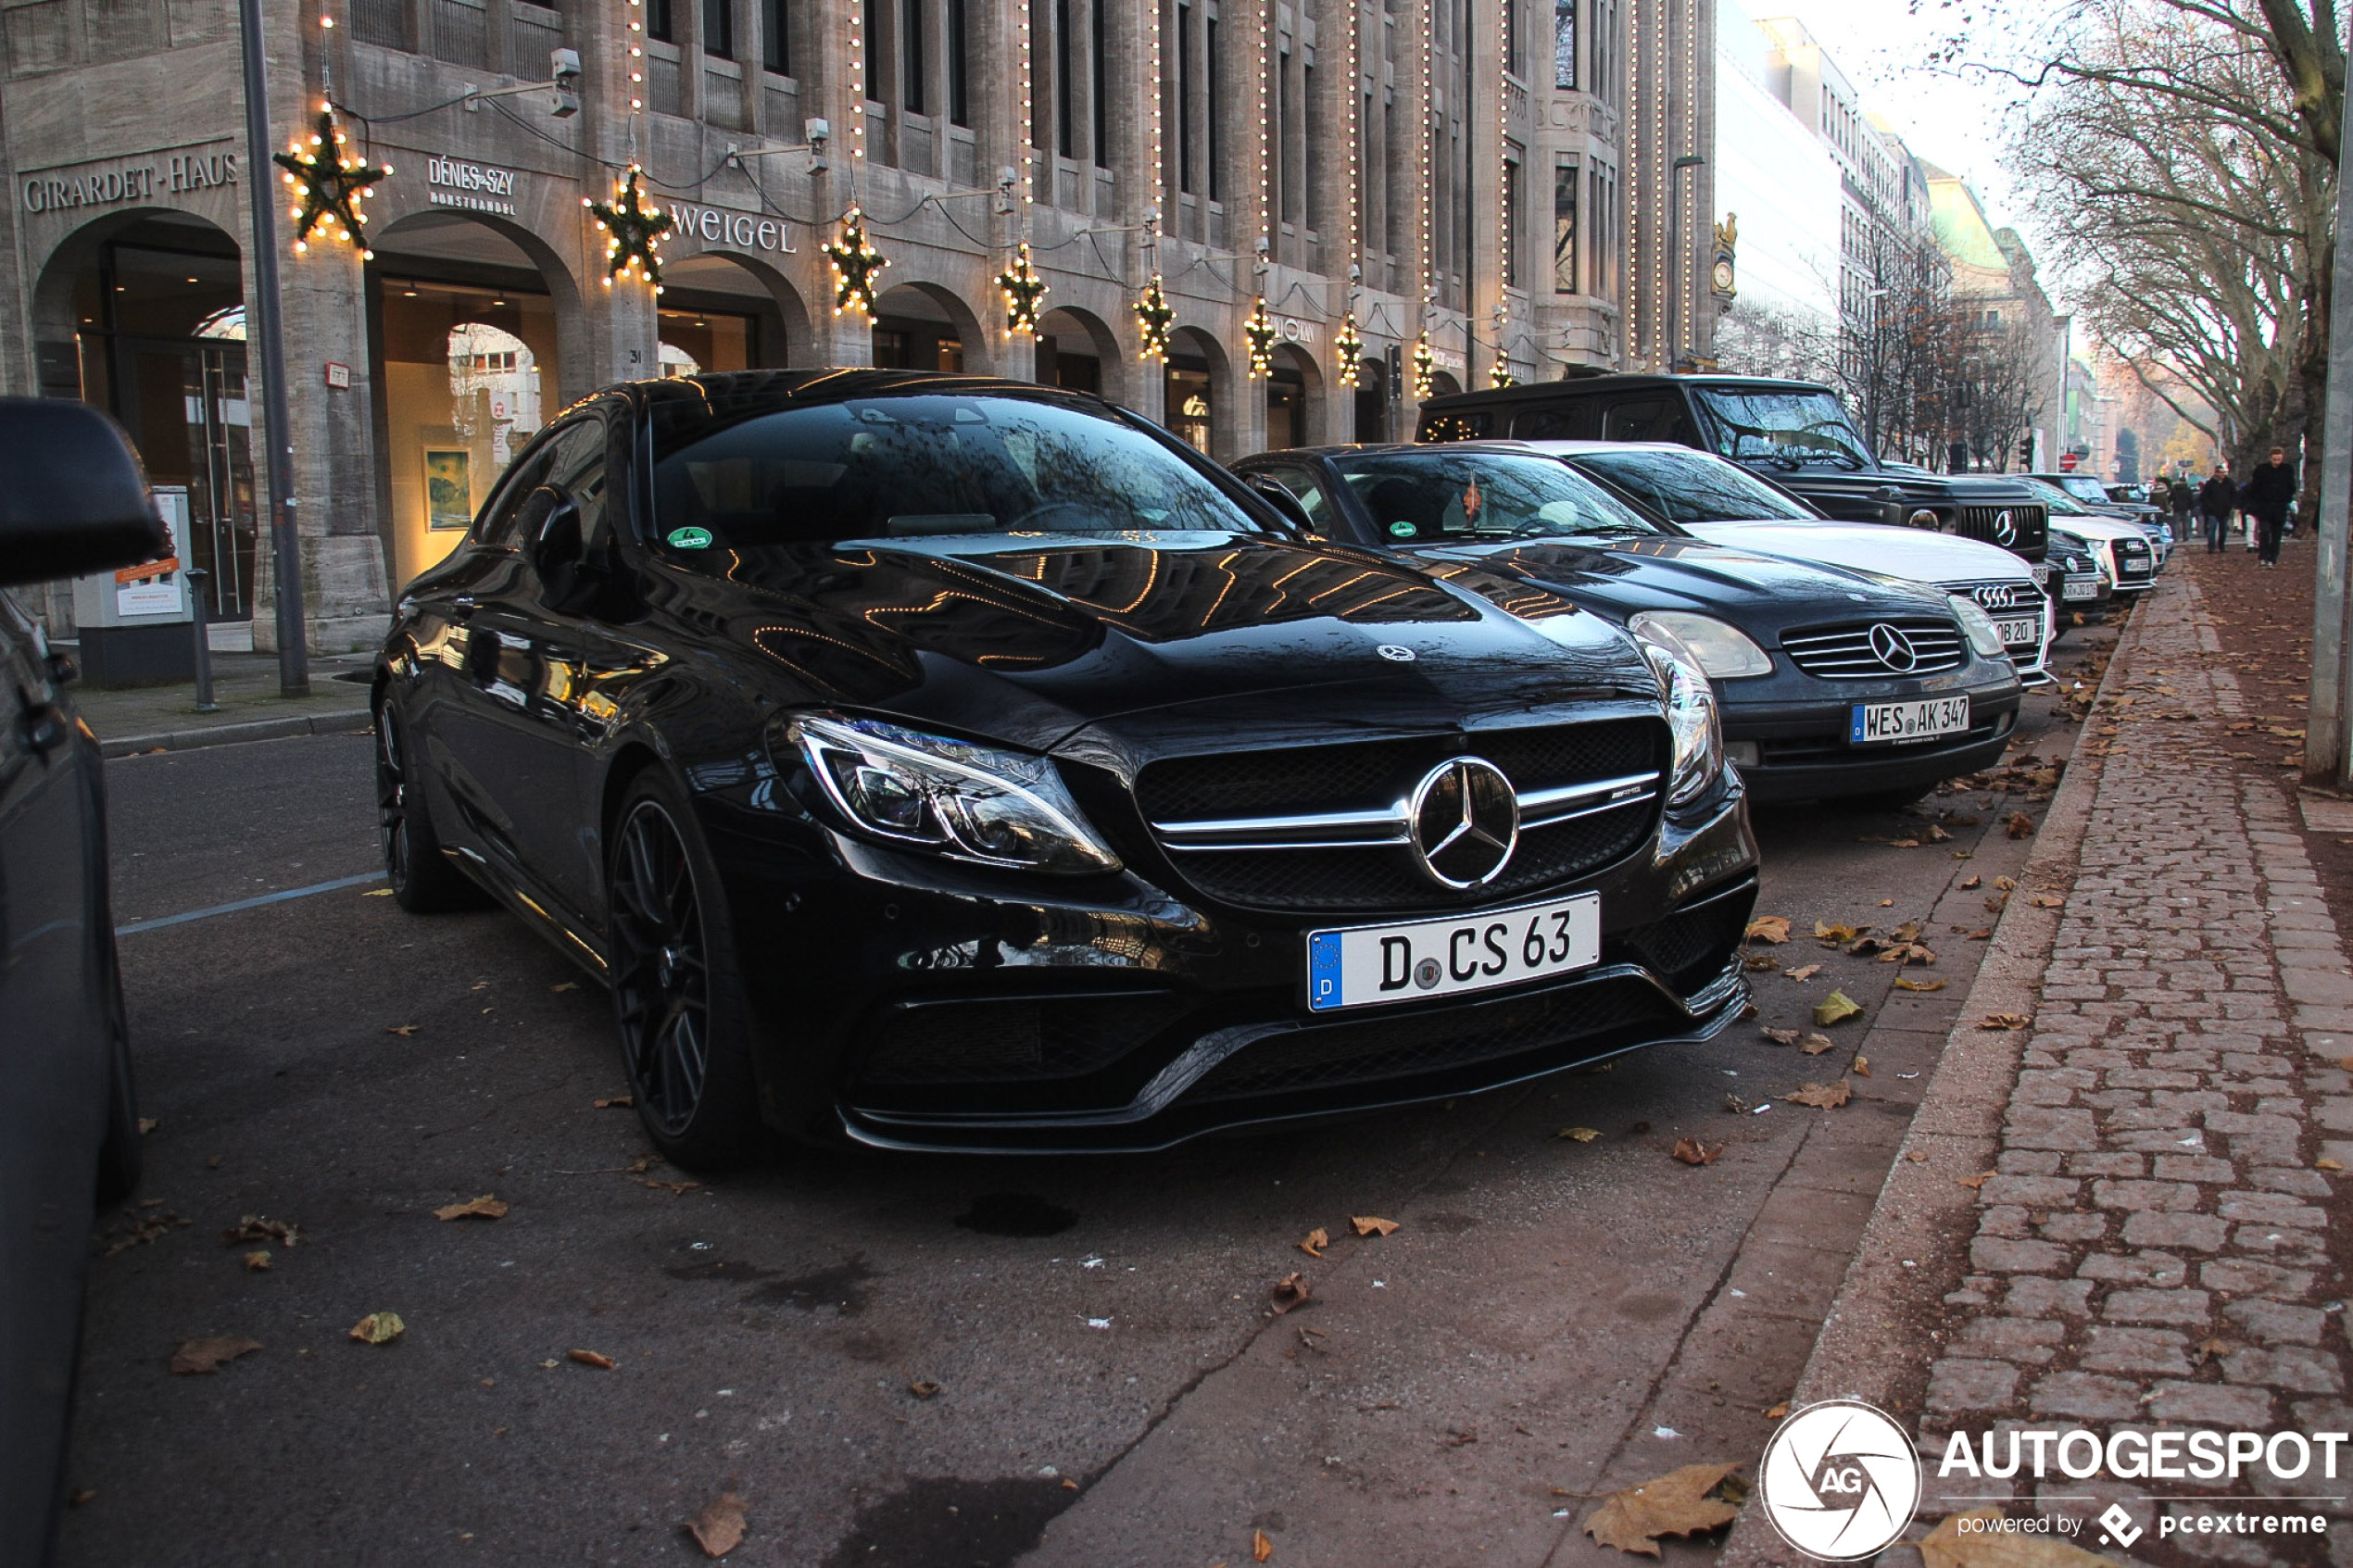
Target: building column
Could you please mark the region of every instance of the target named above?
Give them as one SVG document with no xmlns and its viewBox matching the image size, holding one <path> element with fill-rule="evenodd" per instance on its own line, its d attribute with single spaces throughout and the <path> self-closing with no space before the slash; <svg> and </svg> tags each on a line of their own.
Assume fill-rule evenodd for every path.
<svg viewBox="0 0 2353 1568">
<path fill-rule="evenodd" d="M 852 29 L 862 34 L 862 13 L 856 0 L 841 7 L 842 24 L 811 28 L 810 60 L 795 59 L 796 71 L 801 71 L 803 114 L 826 118 L 831 128 L 826 171 L 810 180 L 812 205 L 823 220 L 814 242 L 819 247 L 837 238 L 837 226 L 830 220 L 868 193 L 859 163 L 859 151 L 873 153 L 874 128 L 866 120 L 865 100 L 873 89 L 879 40 L 860 38 L 860 48 L 852 49 Z M 811 303 L 812 364 L 819 366 L 870 366 L 873 362 L 872 322 L 857 311 L 835 312 L 833 270 L 821 252 L 810 257 L 815 280 Z"/>
</svg>

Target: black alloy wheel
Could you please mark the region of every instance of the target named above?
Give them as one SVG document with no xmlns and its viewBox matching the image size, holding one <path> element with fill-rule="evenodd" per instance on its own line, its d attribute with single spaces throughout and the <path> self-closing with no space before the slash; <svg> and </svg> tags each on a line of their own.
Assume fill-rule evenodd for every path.
<svg viewBox="0 0 2353 1568">
<path fill-rule="evenodd" d="M 750 1151 L 759 1135 L 748 1033 L 717 876 L 686 810 L 658 774 L 639 779 L 623 804 L 609 851 L 608 902 L 610 922 L 610 989 L 625 1061 L 640 1119 L 666 1160 L 688 1168 L 712 1168 L 736 1162 Z"/>
<path fill-rule="evenodd" d="M 443 854 L 432 821 L 422 777 L 415 771 L 407 739 L 406 724 L 389 696 L 379 706 L 376 716 L 376 767 L 380 843 L 388 882 L 398 904 L 409 912 L 428 913 L 483 907 L 488 897 Z"/>
</svg>

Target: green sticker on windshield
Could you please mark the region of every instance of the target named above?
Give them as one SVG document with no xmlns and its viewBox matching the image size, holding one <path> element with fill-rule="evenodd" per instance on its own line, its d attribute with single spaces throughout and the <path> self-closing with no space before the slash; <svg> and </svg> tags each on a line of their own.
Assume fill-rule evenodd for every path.
<svg viewBox="0 0 2353 1568">
<path fill-rule="evenodd" d="M 667 542 L 672 547 L 686 550 L 698 550 L 708 548 L 712 543 L 712 534 L 706 529 L 689 526 L 674 530 L 667 535 Z"/>
<path fill-rule="evenodd" d="M 1388 524 L 1388 532 L 1393 536 L 1403 538 L 1411 538 L 1418 533 L 1417 526 L 1412 521 L 1401 520 Z"/>
</svg>

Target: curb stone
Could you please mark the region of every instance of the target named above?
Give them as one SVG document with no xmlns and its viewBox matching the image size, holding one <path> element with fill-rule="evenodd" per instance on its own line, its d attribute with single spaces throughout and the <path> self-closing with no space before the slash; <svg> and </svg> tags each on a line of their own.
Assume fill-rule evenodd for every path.
<svg viewBox="0 0 2353 1568">
<path fill-rule="evenodd" d="M 303 735 L 345 732 L 371 725 L 373 716 L 365 706 L 351 709 L 101 739 L 101 757 L 111 759 L 158 750 L 176 751 Z"/>
<path fill-rule="evenodd" d="M 1965 1270 L 1959 1248 L 1974 1232 L 1979 1193 L 1959 1182 L 1994 1168 L 2002 1123 L 2025 1048 L 2023 1033 L 1978 1030 L 1977 1020 L 1994 1012 L 2032 1015 L 2064 910 L 2033 907 L 2032 893 L 2068 891 L 2074 879 L 2105 759 L 2090 756 L 2080 741 L 2035 836 L 2035 847 L 1997 922 L 1990 946 L 1884 1182 L 1855 1255 L 1789 1403 L 1792 1409 L 1834 1397 L 1862 1399 L 1894 1413 L 1894 1398 L 1913 1380 L 1924 1381 L 1927 1361 L 1911 1323 L 1944 1315 L 1944 1298 Z M 1750 1568 L 1812 1562 L 1793 1552 L 1756 1509 L 1744 1506 L 1718 1561 L 1718 1568 Z M 2146 617 L 2133 619 L 2103 673 L 2094 708 L 2137 653 Z"/>
</svg>

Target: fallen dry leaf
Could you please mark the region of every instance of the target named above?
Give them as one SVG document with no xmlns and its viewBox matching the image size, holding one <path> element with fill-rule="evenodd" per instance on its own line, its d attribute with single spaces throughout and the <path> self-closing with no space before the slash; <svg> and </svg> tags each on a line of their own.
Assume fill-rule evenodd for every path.
<svg viewBox="0 0 2353 1568">
<path fill-rule="evenodd" d="M 1785 1400 L 1767 1409 L 1763 1413 L 1767 1420 L 1779 1420 L 1786 1417 L 1792 1406 L 1789 1401 Z"/>
<path fill-rule="evenodd" d="M 1878 907 L 1882 908 L 1889 908 L 1893 907 L 1894 901 L 1892 899 L 1883 899 L 1879 901 Z"/>
<path fill-rule="evenodd" d="M 1330 1240 L 1327 1231 L 1322 1227 L 1316 1227 L 1297 1244 L 1299 1249 L 1313 1257 L 1319 1258 L 1324 1256 L 1323 1249 L 1328 1247 Z"/>
<path fill-rule="evenodd" d="M 2218 1358 L 2227 1353 L 2230 1348 L 2228 1344 L 2218 1337 L 2209 1337 L 2195 1347 L 2192 1357 L 2192 1364 L 2194 1368 L 2201 1366 L 2208 1360 Z"/>
<path fill-rule="evenodd" d="M 1780 968 L 1779 960 L 1768 954 L 1757 953 L 1747 953 L 1743 960 L 1743 969 L 1748 972 L 1760 972 Z"/>
<path fill-rule="evenodd" d="M 1966 940 L 1976 941 L 1990 940 L 1994 931 L 1990 928 L 1977 928 L 1969 931 L 1967 935 Z"/>
<path fill-rule="evenodd" d="M 266 1250 L 253 1250 L 245 1253 L 242 1261 L 244 1268 L 248 1272 L 268 1272 L 271 1267 L 271 1255 Z"/>
<path fill-rule="evenodd" d="M 1919 838 L 1906 837 L 1890 841 L 1890 847 L 1901 848 L 1919 847 L 1921 842 Z M 1882 907 L 1892 907 L 1893 900 L 1882 901 Z"/>
<path fill-rule="evenodd" d="M 595 1109 L 627 1109 L 634 1108 L 634 1097 L 629 1094 L 594 1099 L 591 1106 Z"/>
<path fill-rule="evenodd" d="M 1597 1139 L 1601 1135 L 1597 1129 L 1580 1126 L 1561 1129 L 1554 1137 L 1571 1140 L 1580 1143 L 1589 1143 Z"/>
<path fill-rule="evenodd" d="M 1906 941 L 1894 944 L 1880 955 L 1879 961 L 1885 963 L 1900 963 L 1931 965 L 1937 960 L 1933 950 L 1917 942 Z"/>
<path fill-rule="evenodd" d="M 1824 966 L 1818 962 L 1815 962 L 1782 971 L 1786 977 L 1798 982 L 1805 982 L 1822 970 Z"/>
<path fill-rule="evenodd" d="M 748 1528 L 743 1502 L 739 1496 L 730 1491 L 724 1492 L 686 1523 L 685 1526 L 708 1558 L 715 1559 L 724 1556 L 743 1540 Z"/>
<path fill-rule="evenodd" d="M 1276 1283 L 1270 1294 L 1270 1302 L 1275 1312 L 1279 1315 L 1302 1306 L 1311 1298 L 1311 1288 L 1303 1273 L 1293 1272 Z"/>
<path fill-rule="evenodd" d="M 1719 1528 L 1736 1517 L 1739 1509 L 1729 1501 L 1708 1496 L 1739 1468 L 1734 1464 L 1695 1464 L 1680 1468 L 1666 1476 L 1611 1493 L 1585 1524 L 1584 1530 L 1597 1544 L 1657 1558 L 1663 1555 L 1655 1538 L 1664 1536 L 1690 1536 Z"/>
<path fill-rule="evenodd" d="M 2021 1031 L 2031 1027 L 2032 1021 L 2032 1015 L 2005 1012 L 1985 1014 L 1978 1025 L 1979 1030 L 1996 1031 Z"/>
<path fill-rule="evenodd" d="M 1274 1550 L 1273 1543 L 1263 1530 L 1253 1529 L 1252 1540 L 1252 1562 L 1263 1563 L 1270 1560 Z"/>
<path fill-rule="evenodd" d="M 2004 892 L 2013 891 L 2018 885 L 2016 879 L 2004 875 L 1996 877 L 1994 884 L 1997 890 Z"/>
<path fill-rule="evenodd" d="M 151 1134 L 161 1124 L 158 1118 L 142 1117 L 137 1119 L 137 1130 L 142 1136 Z"/>
<path fill-rule="evenodd" d="M 2004 1517 L 2000 1507 L 1992 1505 L 1946 1517 L 1917 1545 L 1927 1568 L 2107 1568 L 2109 1561 L 2052 1537 L 1986 1530 L 1982 1523 L 1963 1527 L 1963 1520 L 1990 1521 Z"/>
<path fill-rule="evenodd" d="M 1973 874 L 1957 885 L 1963 890 L 1972 890 L 1982 885 L 1982 875 Z"/>
<path fill-rule="evenodd" d="M 404 1037 L 413 1036 L 420 1030 L 421 1025 L 414 1023 L 408 1023 L 400 1025 L 387 1026 L 384 1032 Z"/>
<path fill-rule="evenodd" d="M 2314 1170 L 2342 1172 L 2345 1168 L 2342 1163 L 2327 1157 L 2322 1157 L 2314 1161 Z"/>
<path fill-rule="evenodd" d="M 1834 1048 L 1834 1042 L 1827 1035 L 1817 1033 L 1805 1035 L 1800 1044 L 1800 1050 L 1807 1056 L 1818 1056 Z"/>
<path fill-rule="evenodd" d="M 1858 1053 L 1854 1060 L 1852 1070 L 1855 1075 L 1868 1077 L 1871 1076 L 1869 1058 Z"/>
<path fill-rule="evenodd" d="M 1687 1137 L 1677 1140 L 1672 1152 L 1676 1160 L 1688 1165 L 1704 1166 L 1714 1162 L 1724 1151 L 1724 1145 L 1708 1146 L 1694 1138 Z"/>
<path fill-rule="evenodd" d="M 1968 1177 L 1957 1178 L 1957 1184 L 1972 1190 L 1981 1189 L 1985 1182 L 1994 1176 L 1997 1173 L 1991 1171 L 1985 1171 Z"/>
<path fill-rule="evenodd" d="M 1387 1236 L 1400 1228 L 1400 1223 L 1375 1216 L 1351 1216 L 1350 1224 L 1359 1237 Z"/>
<path fill-rule="evenodd" d="M 594 1350 L 573 1348 L 567 1351 L 567 1359 L 581 1364 L 602 1370 L 613 1370 L 617 1364 L 612 1359 Z"/>
<path fill-rule="evenodd" d="M 1920 993 L 1934 992 L 1944 987 L 1947 982 L 1943 979 L 1921 980 L 1906 976 L 1898 976 L 1894 982 L 1895 988 L 1905 991 Z"/>
<path fill-rule="evenodd" d="M 392 1342 L 405 1333 L 405 1323 L 396 1312 L 380 1311 L 366 1315 L 348 1331 L 347 1336 L 354 1341 L 373 1345 L 381 1345 Z"/>
<path fill-rule="evenodd" d="M 494 1220 L 504 1217 L 510 1211 L 510 1205 L 492 1195 L 484 1195 L 472 1199 L 447 1205 L 434 1210 L 436 1219 L 445 1222 L 473 1218 Z"/>
<path fill-rule="evenodd" d="M 578 990 L 580 986 L 578 982 L 565 982 L 553 985 L 549 990 L 554 993 L 560 993 Z"/>
<path fill-rule="evenodd" d="M 1746 927 L 1745 937 L 1776 945 L 1786 942 L 1790 935 L 1792 922 L 1787 916 L 1761 916 L 1751 921 Z"/>
<path fill-rule="evenodd" d="M 1799 1031 L 1793 1029 L 1780 1029 L 1767 1026 L 1761 1028 L 1762 1035 L 1776 1044 L 1785 1046 L 1796 1044 L 1799 1037 Z"/>
<path fill-rule="evenodd" d="M 1816 937 L 1830 945 L 1842 945 L 1854 941 L 1862 935 L 1865 929 L 1843 923 L 1832 923 L 1818 922 L 1814 933 Z"/>
<path fill-rule="evenodd" d="M 238 1225 L 223 1232 L 223 1242 L 232 1245 L 245 1242 L 275 1242 L 286 1248 L 296 1247 L 299 1238 L 298 1226 L 254 1214 L 246 1214 L 241 1218 Z"/>
<path fill-rule="evenodd" d="M 248 1338 L 226 1336 L 208 1336 L 185 1340 L 171 1357 L 169 1366 L 170 1373 L 180 1374 L 214 1374 L 221 1364 L 263 1348 L 260 1342 Z"/>
<path fill-rule="evenodd" d="M 1940 825 L 1932 824 L 1927 829 L 1926 837 L 1931 842 L 1949 842 L 1953 835 Z"/>
<path fill-rule="evenodd" d="M 2054 895 L 2037 895 L 2031 899 L 2032 907 L 2045 909 L 2058 909 L 2064 907 L 2065 901 L 2064 897 Z"/>
<path fill-rule="evenodd" d="M 1851 1098 L 1851 1089 L 1846 1081 L 1843 1079 L 1836 1084 L 1825 1085 L 1807 1082 L 1795 1093 L 1781 1097 L 1785 1101 L 1827 1110 L 1844 1106 Z"/>
<path fill-rule="evenodd" d="M 925 1379 L 917 1379 L 910 1382 L 908 1386 L 909 1391 L 920 1399 L 928 1399 L 937 1396 L 940 1391 L 941 1386 L 937 1382 Z"/>
<path fill-rule="evenodd" d="M 1862 1013 L 1863 1009 L 1841 990 L 1834 989 L 1828 997 L 1813 1008 L 1813 1018 L 1818 1026 L 1828 1027 Z"/>
<path fill-rule="evenodd" d="M 1922 923 L 1919 919 L 1905 921 L 1891 933 L 1894 941 L 1898 944 L 1906 944 L 1916 942 L 1921 933 Z"/>
</svg>

